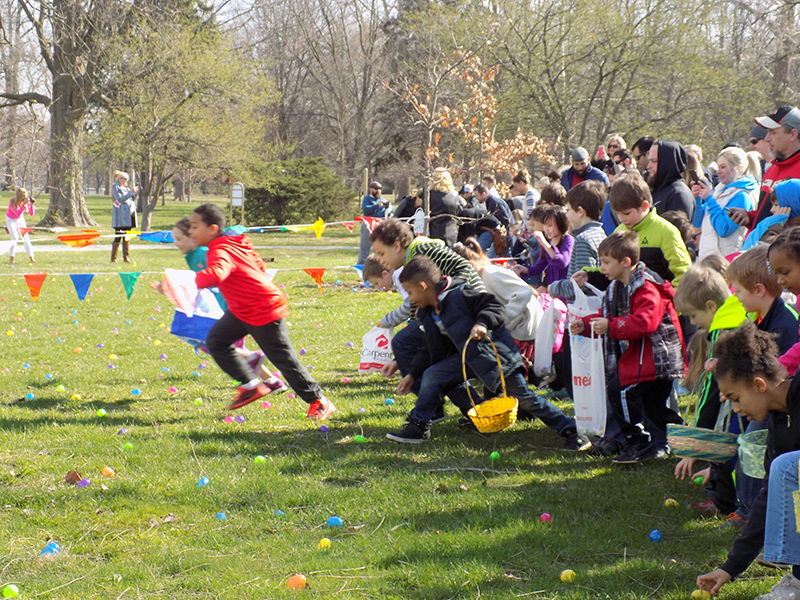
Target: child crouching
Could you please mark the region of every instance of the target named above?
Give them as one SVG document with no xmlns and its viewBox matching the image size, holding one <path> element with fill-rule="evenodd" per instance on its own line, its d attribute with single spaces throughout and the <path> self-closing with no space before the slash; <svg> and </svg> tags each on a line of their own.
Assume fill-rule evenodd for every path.
<svg viewBox="0 0 800 600">
<path fill-rule="evenodd" d="M 416 380 L 420 380 L 418 398 L 407 425 L 398 432 L 387 434 L 388 439 L 403 443 L 417 443 L 430 438 L 429 426 L 437 407 L 441 405 L 443 395 L 448 394 L 464 415 L 472 407 L 466 394 L 453 395 L 451 391 L 463 383 L 461 350 L 469 338 L 479 341 L 468 345 L 466 360 L 468 374 L 481 380 L 489 391 L 501 390 L 501 376 L 505 378 L 507 393 L 519 400 L 520 408 L 537 417 L 565 438 L 565 449 L 577 450 L 589 447 L 589 441 L 577 433 L 575 421 L 550 403 L 533 393 L 526 384 L 522 359 L 511 336 L 503 324 L 505 319 L 504 308 L 492 294 L 465 287 L 463 281 L 442 276 L 432 259 L 418 255 L 406 265 L 400 277 L 401 283 L 408 293 L 410 301 L 417 305 L 416 318 L 421 322 L 424 333 L 424 343 L 414 360 L 410 372 L 398 383 L 397 394 L 407 394 Z M 487 341 L 488 334 L 497 348 L 503 372 L 499 372 L 494 351 Z"/>
</svg>

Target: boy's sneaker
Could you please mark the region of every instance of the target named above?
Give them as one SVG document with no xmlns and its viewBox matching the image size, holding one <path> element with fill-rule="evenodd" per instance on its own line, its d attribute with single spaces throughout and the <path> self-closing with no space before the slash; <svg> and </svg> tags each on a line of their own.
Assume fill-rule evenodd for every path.
<svg viewBox="0 0 800 600">
<path fill-rule="evenodd" d="M 651 442 L 629 444 L 625 447 L 616 458 L 612 459 L 614 464 L 638 464 L 648 459 L 655 458 L 658 454 L 658 448 Z"/>
<path fill-rule="evenodd" d="M 288 388 L 286 384 L 278 377 L 273 376 L 263 381 L 264 385 L 270 389 L 270 394 L 275 393 L 281 393 L 286 392 Z"/>
<path fill-rule="evenodd" d="M 446 420 L 447 416 L 444 409 L 444 404 L 441 404 L 436 410 L 433 417 L 430 422 L 430 425 L 434 425 L 442 422 Z M 403 423 L 403 427 L 404 426 L 408 425 L 411 420 L 411 413 L 409 413 Z"/>
<path fill-rule="evenodd" d="M 324 397 L 321 398 L 316 400 L 310 404 L 306 416 L 311 419 L 316 420 L 325 420 L 337 410 L 331 401 Z"/>
<path fill-rule="evenodd" d="M 694 502 L 689 505 L 692 510 L 700 514 L 707 516 L 719 516 L 719 511 L 711 500 L 708 500 L 703 502 Z"/>
<path fill-rule="evenodd" d="M 800 581 L 790 573 L 783 577 L 778 584 L 775 585 L 769 593 L 757 596 L 754 600 L 800 600 Z"/>
<path fill-rule="evenodd" d="M 584 451 L 589 449 L 592 445 L 591 441 L 585 436 L 576 432 L 566 436 L 563 449 L 569 451 Z"/>
<path fill-rule="evenodd" d="M 256 377 L 260 377 L 260 372 L 261 368 L 265 362 L 266 358 L 265 354 L 261 351 L 254 351 L 248 356 L 247 361 L 249 365 L 252 369 L 256 376 Z"/>
<path fill-rule="evenodd" d="M 736 512 L 731 512 L 727 517 L 726 521 L 716 528 L 721 531 L 729 529 L 741 530 L 747 522 L 747 519 L 743 517 Z"/>
<path fill-rule="evenodd" d="M 418 422 L 410 422 L 402 429 L 393 433 L 389 433 L 385 436 L 391 440 L 396 442 L 408 444 L 417 444 L 430 439 L 430 427 Z"/>
<path fill-rule="evenodd" d="M 601 455 L 608 458 L 612 458 L 618 455 L 623 449 L 623 445 L 615 440 L 608 438 L 602 438 L 586 450 L 593 455 Z"/>
<path fill-rule="evenodd" d="M 269 394 L 270 390 L 263 383 L 259 383 L 256 387 L 250 388 L 239 387 L 237 397 L 228 407 L 229 410 L 234 410 L 242 407 L 260 398 Z"/>
</svg>

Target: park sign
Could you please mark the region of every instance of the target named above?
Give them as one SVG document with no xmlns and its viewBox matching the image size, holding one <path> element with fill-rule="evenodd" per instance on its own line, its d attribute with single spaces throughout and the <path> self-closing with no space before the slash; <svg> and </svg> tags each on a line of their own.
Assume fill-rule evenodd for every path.
<svg viewBox="0 0 800 600">
<path fill-rule="evenodd" d="M 230 219 L 233 223 L 233 211 L 234 207 L 240 207 L 241 211 L 240 224 L 244 224 L 244 193 L 245 189 L 243 184 L 239 183 L 233 183 L 231 190 L 231 210 Z"/>
</svg>

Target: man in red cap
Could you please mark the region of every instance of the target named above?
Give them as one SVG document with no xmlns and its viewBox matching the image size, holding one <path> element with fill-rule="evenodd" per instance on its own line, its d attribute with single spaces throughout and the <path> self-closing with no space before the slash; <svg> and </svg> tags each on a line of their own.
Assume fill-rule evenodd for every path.
<svg viewBox="0 0 800 600">
<path fill-rule="evenodd" d="M 771 203 L 766 200 L 776 183 L 787 179 L 800 178 L 800 109 L 792 106 L 782 106 L 777 109 L 774 114 L 756 118 L 755 122 L 767 130 L 766 140 L 770 148 L 770 153 L 773 157 L 771 165 L 766 171 L 763 178 L 760 193 L 759 205 L 755 211 L 749 211 L 739 208 L 733 208 L 731 218 L 737 224 L 746 226 L 751 230 L 761 221 L 770 215 Z"/>
</svg>

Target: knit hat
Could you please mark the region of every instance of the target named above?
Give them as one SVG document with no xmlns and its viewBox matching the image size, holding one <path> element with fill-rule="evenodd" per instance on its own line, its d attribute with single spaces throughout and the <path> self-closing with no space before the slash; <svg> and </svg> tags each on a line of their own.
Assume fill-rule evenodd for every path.
<svg viewBox="0 0 800 600">
<path fill-rule="evenodd" d="M 582 147 L 577 147 L 571 152 L 572 163 L 584 161 L 589 159 L 589 155 L 586 149 Z"/>
<path fill-rule="evenodd" d="M 760 140 L 765 140 L 768 130 L 760 125 L 755 125 L 750 131 L 749 137 L 752 139 L 754 138 Z"/>
</svg>

